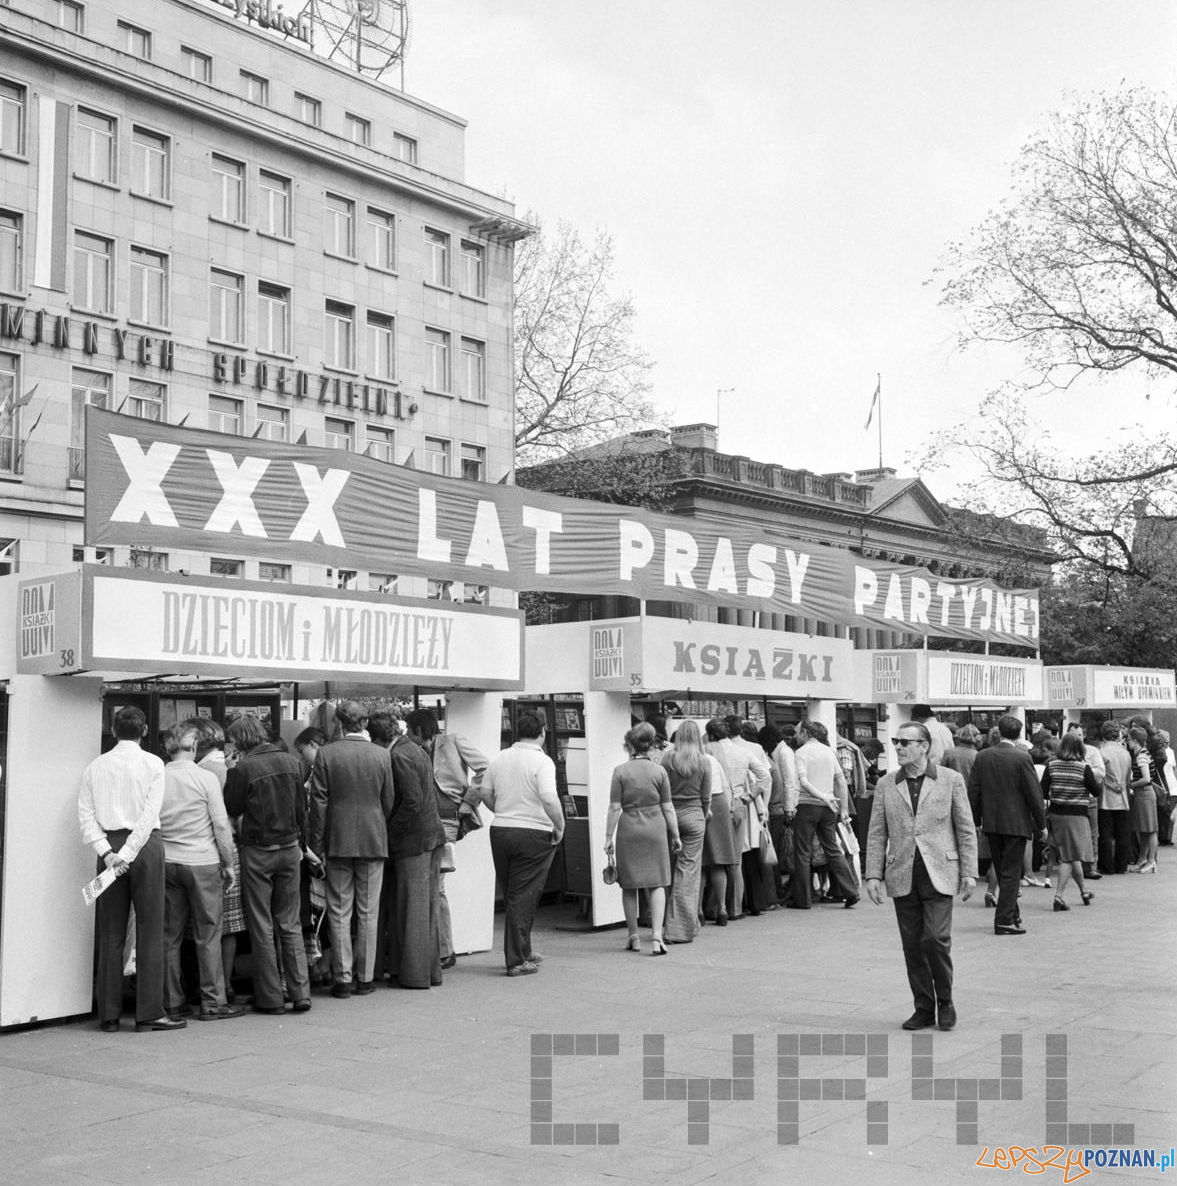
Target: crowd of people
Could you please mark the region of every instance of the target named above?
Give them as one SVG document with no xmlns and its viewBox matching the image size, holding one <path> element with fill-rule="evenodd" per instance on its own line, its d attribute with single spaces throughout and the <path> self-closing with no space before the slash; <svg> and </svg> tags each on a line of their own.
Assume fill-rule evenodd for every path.
<svg viewBox="0 0 1177 1186">
<path fill-rule="evenodd" d="M 207 1020 L 310 1010 L 312 985 L 340 999 L 370 994 L 381 981 L 408 989 L 434 988 L 457 960 L 444 884 L 457 841 L 482 824 L 479 803 L 491 808 L 490 847 L 504 902 L 504 960 L 508 976 L 534 975 L 544 959 L 530 944 L 534 917 L 565 825 L 554 763 L 545 751 L 545 721 L 536 713 L 519 714 L 515 743 L 490 760 L 457 734 L 441 733 L 431 710 L 370 714 L 352 700 L 335 706 L 332 741 L 318 728 L 305 729 L 288 748 L 252 716 L 238 717 L 224 730 L 206 717 L 180 722 L 160 737 L 167 763 L 142 747 L 147 721 L 136 707 L 114 714 L 115 746 L 87 767 L 78 799 L 82 837 L 115 880 L 98 899 L 96 996 L 101 1029 L 120 1028 L 129 921 L 133 912 L 137 1030 L 177 1030 L 192 1016 Z M 951 1018 L 948 916 L 926 906 L 962 889 L 979 867 L 996 934 L 1022 934 L 1022 889 L 1051 884 L 1054 911 L 1066 911 L 1072 881 L 1084 906 L 1094 899 L 1089 883 L 1105 875 L 1156 873 L 1158 844 L 1172 843 L 1169 782 L 1177 772 L 1168 736 L 1143 717 L 1102 723 L 1098 745 L 1089 745 L 1079 724 L 1021 739 L 1022 722 L 1007 714 L 985 737 L 972 724 L 953 730 L 918 705 L 895 739 L 898 766 L 880 783 L 879 743 L 856 744 L 810 719 L 781 731 L 734 717 L 679 722 L 668 739 L 664 718 L 634 724 L 624 738 L 627 759 L 614 770 L 606 826 L 607 877 L 620 885 L 630 953 L 643 950 L 638 925 L 648 922 L 652 955 L 696 939 L 704 926 L 827 901 L 852 909 L 865 891 L 877 902 L 884 877 L 898 913 L 917 1003 L 915 1019 Z M 899 877 L 892 850 L 899 813 L 872 822 L 877 789 L 894 796 L 913 819 L 921 786 L 943 766 L 961 783 L 939 781 L 958 798 L 967 792 L 971 834 L 949 871 L 926 867 L 922 856 Z M 239 938 L 250 937 L 252 999 L 233 991 Z M 919 898 L 905 929 L 900 899 Z M 184 967 L 180 956 L 190 938 L 195 967 Z"/>
</svg>

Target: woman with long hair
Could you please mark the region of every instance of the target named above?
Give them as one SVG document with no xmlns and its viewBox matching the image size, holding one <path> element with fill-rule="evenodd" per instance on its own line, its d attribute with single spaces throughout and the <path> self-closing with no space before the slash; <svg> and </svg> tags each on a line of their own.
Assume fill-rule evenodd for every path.
<svg viewBox="0 0 1177 1186">
<path fill-rule="evenodd" d="M 1043 792 L 1049 803 L 1048 818 L 1052 842 L 1057 858 L 1057 871 L 1053 908 L 1056 912 L 1070 910 L 1063 896 L 1072 876 L 1078 885 L 1083 906 L 1089 905 L 1094 896 L 1085 886 L 1083 864 L 1093 860 L 1092 838 L 1088 814 L 1089 797 L 1099 795 L 1101 785 L 1085 758 L 1085 746 L 1079 733 L 1069 732 L 1059 742 L 1057 756 L 1047 756 L 1041 780 Z"/>
<path fill-rule="evenodd" d="M 665 938 L 668 943 L 690 943 L 700 929 L 699 915 L 701 870 L 706 821 L 710 817 L 712 790 L 712 767 L 703 752 L 699 727 L 690 720 L 679 723 L 671 746 L 662 752 L 661 763 L 669 778 L 672 802 L 677 819 L 681 847 L 675 857 L 670 897 L 666 917 Z"/>
<path fill-rule="evenodd" d="M 614 769 L 606 825 L 606 854 L 614 856 L 613 834 L 617 833 L 616 864 L 628 934 L 626 950 L 640 953 L 638 918 L 639 891 L 645 889 L 648 893 L 653 955 L 666 955 L 662 929 L 666 906 L 666 888 L 671 882 L 671 851 L 677 854 L 681 847 L 677 817 L 671 799 L 669 776 L 651 751 L 657 737 L 654 728 L 644 721 L 627 732 L 624 743 L 632 757 Z"/>
<path fill-rule="evenodd" d="M 714 745 L 727 737 L 727 727 L 722 721 L 712 720 L 706 724 L 707 743 L 704 748 L 704 756 L 711 770 L 711 789 L 710 814 L 706 824 L 702 857 L 702 866 L 706 873 L 707 886 L 714 905 L 714 922 L 721 927 L 728 923 L 729 874 L 737 868 L 740 860 L 740 852 L 737 838 L 739 829 L 732 815 L 733 795 L 725 768 L 712 752 Z"/>
</svg>

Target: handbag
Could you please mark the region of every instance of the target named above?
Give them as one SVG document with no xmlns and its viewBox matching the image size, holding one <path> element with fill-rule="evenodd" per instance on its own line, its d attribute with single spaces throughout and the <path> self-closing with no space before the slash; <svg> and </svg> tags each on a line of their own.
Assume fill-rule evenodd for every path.
<svg viewBox="0 0 1177 1186">
<path fill-rule="evenodd" d="M 778 865 L 778 855 L 767 827 L 762 827 L 760 833 L 759 854 L 762 867 L 774 867 Z"/>
<path fill-rule="evenodd" d="M 780 848 L 778 852 L 779 866 L 782 872 L 791 876 L 794 872 L 795 862 L 795 844 L 794 829 L 792 824 L 786 824 L 782 832 Z"/>
<path fill-rule="evenodd" d="M 611 862 L 603 868 L 602 873 L 604 884 L 609 885 L 614 885 L 617 881 L 617 873 L 616 866 Z"/>
</svg>

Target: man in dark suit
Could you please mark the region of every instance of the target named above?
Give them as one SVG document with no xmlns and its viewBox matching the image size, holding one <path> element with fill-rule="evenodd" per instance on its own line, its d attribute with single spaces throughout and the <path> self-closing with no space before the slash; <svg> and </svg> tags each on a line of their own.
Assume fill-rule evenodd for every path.
<svg viewBox="0 0 1177 1186">
<path fill-rule="evenodd" d="M 1010 713 L 998 719 L 999 743 L 978 753 L 969 777 L 968 791 L 974 819 L 986 836 L 997 877 L 999 890 L 994 932 L 999 935 L 1025 935 L 1017 903 L 1026 843 L 1038 831 L 1045 834 L 1046 820 L 1042 791 L 1029 753 L 1016 744 L 1022 730 L 1022 722 Z"/>
<path fill-rule="evenodd" d="M 374 713 L 368 722 L 372 743 L 385 747 L 390 755 L 395 786 L 394 809 L 388 822 L 389 856 L 382 899 L 380 932 L 383 944 L 377 968 L 383 974 L 386 963 L 395 983 L 410 989 L 425 989 L 442 984 L 440 921 L 440 869 L 445 836 L 439 812 L 433 769 L 424 750 L 399 730 L 399 723 L 390 713 Z"/>
<path fill-rule="evenodd" d="M 311 774 L 309 848 L 325 860 L 327 908 L 335 979 L 331 994 L 339 998 L 370 993 L 374 987 L 378 915 L 385 861 L 388 855 L 387 822 L 393 811 L 393 776 L 388 751 L 371 744 L 364 730 L 368 714 L 357 701 L 342 701 L 335 711 L 344 737 L 319 749 Z M 357 920 L 353 987 L 353 955 L 351 927 L 353 911 Z"/>
</svg>

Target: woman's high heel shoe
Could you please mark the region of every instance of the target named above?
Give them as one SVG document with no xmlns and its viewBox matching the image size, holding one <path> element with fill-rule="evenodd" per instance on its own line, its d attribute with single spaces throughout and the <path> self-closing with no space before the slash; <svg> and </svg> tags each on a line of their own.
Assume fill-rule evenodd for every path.
<svg viewBox="0 0 1177 1186">
<path fill-rule="evenodd" d="M 1157 865 L 1155 860 L 1151 860 L 1143 863 L 1137 871 L 1141 874 L 1155 874 L 1157 871 Z"/>
<path fill-rule="evenodd" d="M 1081 891 L 1081 899 L 1084 906 L 1088 906 L 1094 897 L 1094 893 L 1089 891 Z"/>
<path fill-rule="evenodd" d="M 715 925 L 725 927 L 728 923 L 728 915 L 726 912 L 722 912 L 716 915 Z"/>
<path fill-rule="evenodd" d="M 984 895 L 984 903 L 987 908 L 995 908 L 997 904 L 996 896 L 992 892 L 986 891 Z"/>
<path fill-rule="evenodd" d="M 1062 898 L 1056 895 L 1053 902 L 1053 910 L 1056 912 L 1064 912 L 1069 911 L 1070 908 Z"/>
<path fill-rule="evenodd" d="M 652 949 L 651 954 L 654 956 L 666 955 L 667 951 L 662 939 L 660 938 L 654 938 L 652 941 Z"/>
<path fill-rule="evenodd" d="M 629 952 L 636 952 L 640 953 L 640 939 L 638 935 L 633 935 L 628 938 L 625 950 Z"/>
</svg>

